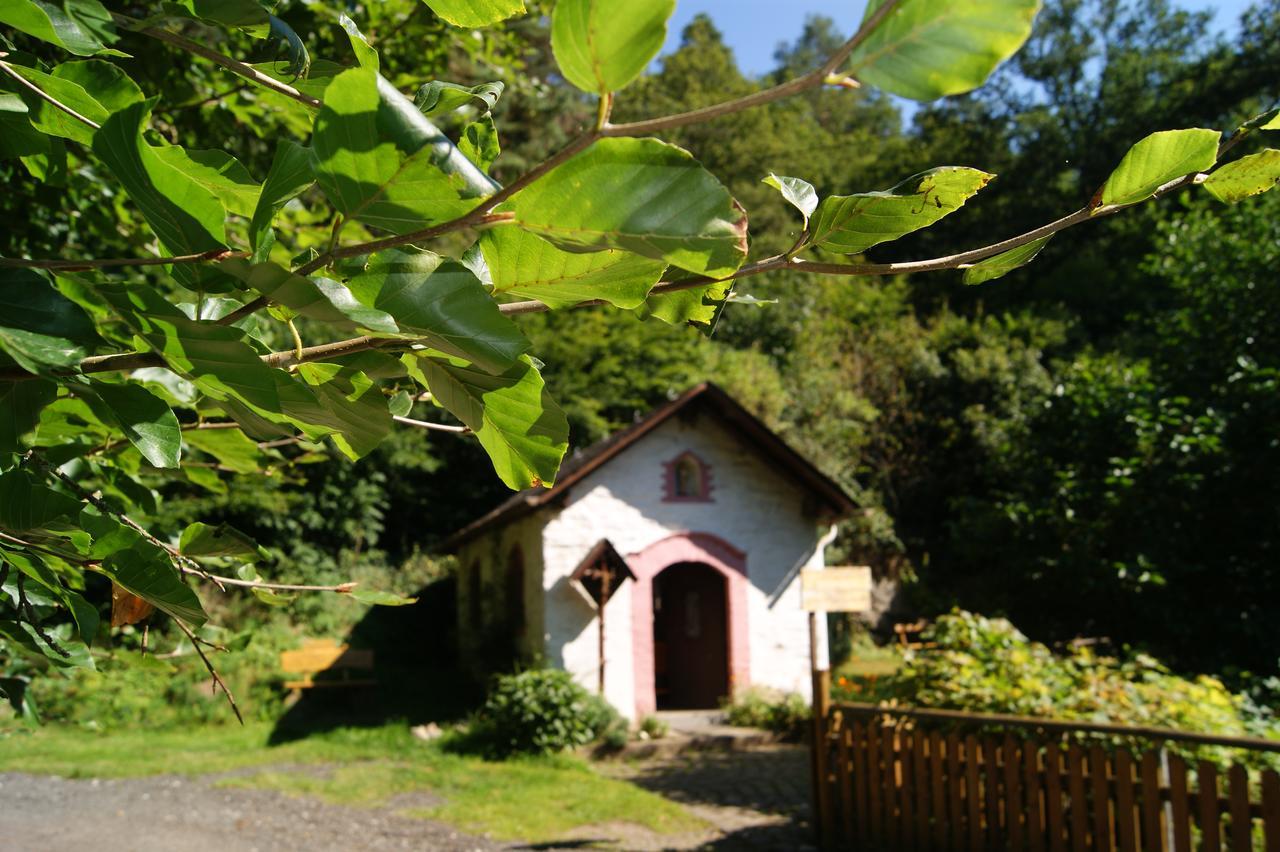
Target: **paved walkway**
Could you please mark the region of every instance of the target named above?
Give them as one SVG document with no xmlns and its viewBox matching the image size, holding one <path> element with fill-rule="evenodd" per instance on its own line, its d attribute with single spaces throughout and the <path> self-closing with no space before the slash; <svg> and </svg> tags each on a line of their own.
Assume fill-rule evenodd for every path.
<svg viewBox="0 0 1280 852">
<path fill-rule="evenodd" d="M 691 848 L 735 850 L 813 850 L 809 813 L 810 788 L 808 750 L 802 746 L 774 745 L 739 751 L 717 752 L 690 752 L 644 760 L 597 764 L 599 772 L 629 781 L 686 805 L 692 812 L 713 824 L 719 835 Z"/>
</svg>

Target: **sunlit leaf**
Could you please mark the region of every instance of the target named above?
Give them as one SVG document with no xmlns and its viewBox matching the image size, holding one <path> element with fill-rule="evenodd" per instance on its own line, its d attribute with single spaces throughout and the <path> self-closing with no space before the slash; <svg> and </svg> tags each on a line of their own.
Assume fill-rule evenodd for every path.
<svg viewBox="0 0 1280 852">
<path fill-rule="evenodd" d="M 1052 236 L 1047 236 L 975 263 L 964 271 L 963 280 L 965 284 L 978 284 L 997 279 L 1032 261 L 1050 240 Z"/>
<path fill-rule="evenodd" d="M 745 259 L 747 247 L 747 221 L 745 213 L 716 178 L 704 169 L 687 151 L 654 139 L 609 138 L 601 140 L 517 194 L 510 204 L 519 227 L 536 232 L 560 246 L 572 249 L 618 248 L 669 263 L 692 272 L 719 278 L 734 273 Z"/>
<path fill-rule="evenodd" d="M 239 429 L 217 428 L 219 429 L 189 429 L 183 432 L 183 438 L 186 444 L 215 458 L 220 465 L 237 473 L 248 474 L 258 473 L 268 458 L 258 447 L 256 442 L 250 439 Z"/>
<path fill-rule="evenodd" d="M 491 375 L 458 359 L 441 357 L 405 355 L 406 363 L 431 392 L 435 401 L 472 429 L 487 453 L 498 475 L 506 485 L 514 490 L 553 484 L 562 458 L 567 448 L 568 426 L 564 413 L 549 395 L 540 374 L 528 356 L 524 356 L 512 367 L 501 375 Z"/>
<path fill-rule="evenodd" d="M 132 104 L 144 102 L 144 96 L 137 84 L 118 66 L 107 61 L 94 59 L 64 62 L 47 73 L 26 66 L 14 65 L 14 70 L 46 94 L 93 122 L 101 125 L 114 113 Z M 91 143 L 95 132 L 93 128 L 24 88 L 17 91 L 29 106 L 32 125 L 45 133 L 74 140 L 87 145 Z"/>
<path fill-rule="evenodd" d="M 810 243 L 839 253 L 856 254 L 876 245 L 893 240 L 931 225 L 958 209 L 993 179 L 993 175 L 974 169 L 962 167 L 939 167 L 911 177 L 888 190 L 824 198 L 810 221 Z"/>
<path fill-rule="evenodd" d="M 1235 203 L 1247 198 L 1273 189 L 1280 181 L 1280 150 L 1265 149 L 1257 153 L 1240 158 L 1217 169 L 1205 181 L 1204 188 L 1219 200 L 1228 203 Z"/>
<path fill-rule="evenodd" d="M 93 151 L 107 164 L 115 178 L 122 183 L 166 249 L 176 255 L 196 254 L 225 247 L 225 210 L 221 201 L 203 185 L 167 163 L 141 136 L 149 108 L 148 103 L 131 105 L 109 117 L 93 138 Z M 174 276 L 189 286 L 198 286 L 204 277 L 190 264 L 174 266 Z"/>
<path fill-rule="evenodd" d="M 771 173 L 762 182 L 777 189 L 784 198 L 801 212 L 807 228 L 808 221 L 817 207 L 819 202 L 815 189 L 810 183 L 799 178 L 775 175 Z"/>
<path fill-rule="evenodd" d="M 562 250 L 536 235 L 516 228 L 497 228 L 484 232 L 479 243 L 488 268 L 494 292 L 540 301 L 552 308 L 568 307 L 588 300 L 601 299 L 622 308 L 634 308 L 643 303 L 650 289 L 660 280 L 666 264 L 623 251 L 609 250 L 586 253 L 575 253 Z"/>
<path fill-rule="evenodd" d="M 152 149 L 159 158 L 205 188 L 222 202 L 228 212 L 248 218 L 254 214 L 262 188 L 237 159 L 220 150 L 187 150 L 175 145 Z"/>
<path fill-rule="evenodd" d="M 465 358 L 492 373 L 502 373 L 531 345 L 511 320 L 501 314 L 496 304 L 473 273 L 460 263 L 431 253 L 392 250 L 373 255 L 364 272 L 348 281 L 349 290 L 365 305 L 390 314 L 401 331 L 421 337 L 427 346 Z"/>
<path fill-rule="evenodd" d="M 489 82 L 470 87 L 446 81 L 434 80 L 421 86 L 414 97 L 414 105 L 427 116 L 449 113 L 467 105 L 475 105 L 488 112 L 495 106 L 505 88 L 504 83 L 497 81 Z"/>
<path fill-rule="evenodd" d="M 1186 129 L 1153 133 L 1130 148 L 1119 165 L 1108 178 L 1100 194 L 1100 205 L 1119 205 L 1135 203 L 1150 197 L 1161 186 L 1173 180 L 1212 168 L 1216 160 L 1220 131 L 1201 129 Z"/>
<path fill-rule="evenodd" d="M 1015 53 L 1029 37 L 1040 0 L 903 0 L 853 52 L 848 62 L 849 74 L 866 83 L 905 98 L 926 101 L 971 90 L 983 84 L 997 65 Z M 872 16 L 887 0 L 869 0 L 863 20 Z"/>
<path fill-rule="evenodd" d="M 74 54 L 85 56 L 106 52 L 119 54 L 115 51 L 107 51 L 105 46 L 115 42 L 116 35 L 110 12 L 97 0 L 5 0 L 0 6 L 0 23 L 14 28 L 34 37 L 64 48 Z"/>
<path fill-rule="evenodd" d="M 583 91 L 602 95 L 622 89 L 639 76 L 658 53 L 666 37 L 668 21 L 675 9 L 675 0 L 557 0 L 552 16 L 551 42 L 556 61 L 565 79 Z"/>
<path fill-rule="evenodd" d="M 387 110 L 382 110 L 376 75 L 367 69 L 352 69 L 338 76 L 326 91 L 325 105 L 317 116 L 312 147 L 316 180 L 335 207 L 347 217 L 400 234 L 460 216 L 474 206 L 460 195 L 461 184 L 440 169 L 433 146 L 403 135 L 392 136 Z"/>
<path fill-rule="evenodd" d="M 485 27 L 525 12 L 524 0 L 424 0 L 427 6 L 443 20 L 455 26 L 468 27 Z"/>
<path fill-rule="evenodd" d="M 491 117 L 485 116 L 469 124 L 464 128 L 458 144 L 460 150 L 468 159 L 485 172 L 489 171 L 500 152 L 500 145 L 496 128 Z"/>
<path fill-rule="evenodd" d="M 223 268 L 274 303 L 287 307 L 295 314 L 330 324 L 338 328 L 367 330 L 373 333 L 397 334 L 400 330 L 395 321 L 389 314 L 363 304 L 341 283 L 323 278 L 307 279 L 270 262 L 253 264 L 243 260 L 235 259 L 222 262 Z"/>
<path fill-rule="evenodd" d="M 253 212 L 250 227 L 251 244 L 256 252 L 265 244 L 274 217 L 287 202 L 299 194 L 315 181 L 310 149 L 284 138 L 277 145 L 272 163 Z M 265 257 L 255 256 L 255 260 L 265 260 Z"/>
<path fill-rule="evenodd" d="M 152 465 L 161 468 L 175 468 L 179 466 L 181 447 L 181 432 L 176 416 L 166 403 L 139 384 L 129 383 L 116 384 L 99 381 L 90 381 L 87 386 L 90 404 L 104 421 L 112 422 L 119 427 L 126 437 Z"/>
</svg>

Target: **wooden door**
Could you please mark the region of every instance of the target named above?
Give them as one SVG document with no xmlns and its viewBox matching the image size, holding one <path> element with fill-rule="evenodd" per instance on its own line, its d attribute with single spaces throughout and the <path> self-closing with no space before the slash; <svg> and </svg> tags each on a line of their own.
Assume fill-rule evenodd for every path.
<svg viewBox="0 0 1280 852">
<path fill-rule="evenodd" d="M 716 708 L 728 692 L 728 646 L 727 585 L 725 578 L 711 567 L 700 563 L 677 563 L 659 573 L 653 583 L 654 605 L 655 690 L 659 709 L 693 709 Z"/>
</svg>

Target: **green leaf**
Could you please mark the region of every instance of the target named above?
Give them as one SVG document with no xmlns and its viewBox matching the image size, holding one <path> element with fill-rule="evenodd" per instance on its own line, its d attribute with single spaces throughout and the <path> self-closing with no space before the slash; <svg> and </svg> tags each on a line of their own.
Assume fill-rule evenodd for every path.
<svg viewBox="0 0 1280 852">
<path fill-rule="evenodd" d="M 1236 203 L 1246 198 L 1268 191 L 1280 183 L 1280 150 L 1267 148 L 1257 153 L 1240 158 L 1215 170 L 1204 183 L 1204 188 L 1220 201 L 1227 203 Z"/>
<path fill-rule="evenodd" d="M 34 430 L 39 420 L 41 411 L 57 397 L 57 386 L 54 382 L 42 380 L 30 380 L 15 382 L 0 382 L 0 453 L 23 451 L 22 437 Z"/>
<path fill-rule="evenodd" d="M 336 446 L 353 461 L 374 450 L 390 432 L 393 424 L 386 399 L 379 386 L 361 371 L 334 364 L 303 364 L 298 366 L 298 374 L 308 383 L 322 406 L 312 418 L 314 422 L 323 423 L 333 431 L 332 438 Z"/>
<path fill-rule="evenodd" d="M 623 308 L 635 308 L 642 304 L 651 289 L 661 279 L 666 263 L 617 250 L 577 253 L 563 251 L 537 235 L 517 228 L 502 227 L 488 230 L 481 235 L 479 245 L 488 268 L 494 292 L 540 301 L 552 308 L 570 307 L 581 302 L 600 299 Z"/>
<path fill-rule="evenodd" d="M 78 500 L 33 482 L 27 474 L 18 468 L 0 475 L 0 527 L 16 533 L 45 528 L 56 522 L 76 518 L 82 506 Z"/>
<path fill-rule="evenodd" d="M 45 135 L 34 128 L 29 119 L 29 108 L 18 95 L 0 91 L 0 159 L 16 158 L 42 154 L 47 154 L 50 150 L 50 141 Z"/>
<path fill-rule="evenodd" d="M 525 12 L 524 0 L 424 0 L 427 6 L 439 17 L 451 25 L 463 27 L 485 27 Z"/>
<path fill-rule="evenodd" d="M 707 325 L 713 322 L 732 285 L 730 281 L 726 281 L 650 295 L 636 313 L 643 318 L 655 318 L 674 325 L 689 323 Z"/>
<path fill-rule="evenodd" d="M 817 245 L 839 253 L 856 254 L 876 245 L 893 240 L 931 225 L 958 209 L 993 179 L 993 175 L 967 167 L 939 167 L 910 177 L 888 190 L 825 198 L 819 205 L 810 224 L 808 245 Z"/>
<path fill-rule="evenodd" d="M 124 55 L 106 49 L 106 45 L 116 42 L 116 36 L 110 13 L 98 0 L 64 0 L 57 2 L 50 0 L 5 0 L 0 6 L 0 24 L 10 26 L 36 38 L 60 46 L 74 54 L 86 56 L 107 52 L 117 55 Z"/>
<path fill-rule="evenodd" d="M 37 271 L 25 269 L 0 269 L 0 348 L 28 372 L 37 373 L 50 368 L 65 368 L 77 365 L 97 339 L 92 321 L 81 308 L 60 293 Z"/>
<path fill-rule="evenodd" d="M 364 304 L 391 315 L 402 332 L 421 337 L 427 346 L 464 358 L 492 373 L 502 373 L 531 345 L 513 322 L 501 314 L 496 304 L 473 273 L 460 263 L 428 252 L 409 252 L 392 250 L 373 255 L 364 272 L 347 282 L 351 292 Z"/>
<path fill-rule="evenodd" d="M 402 606 L 417 603 L 417 598 L 405 596 L 389 592 L 357 587 L 346 593 L 353 599 L 365 604 L 384 606 Z"/>
<path fill-rule="evenodd" d="M 177 0 L 177 4 L 187 10 L 195 18 L 226 27 L 245 29 L 258 37 L 265 36 L 268 29 L 268 12 L 258 0 Z"/>
<path fill-rule="evenodd" d="M 799 210 L 803 215 L 806 227 L 819 202 L 815 189 L 810 183 L 799 178 L 783 176 L 770 173 L 762 182 L 778 190 L 786 200 Z"/>
<path fill-rule="evenodd" d="M 139 339 L 164 359 L 169 368 L 193 381 L 205 394 L 215 400 L 246 428 L 256 428 L 261 422 L 292 423 L 313 438 L 331 434 L 344 453 L 355 447 L 373 448 L 391 428 L 384 399 L 379 409 L 368 389 L 315 388 L 284 371 L 264 365 L 239 328 L 191 319 L 148 287 L 134 288 L 110 284 L 97 284 L 94 290 L 110 303 Z"/>
<path fill-rule="evenodd" d="M 273 160 L 252 215 L 250 230 L 251 244 L 256 253 L 264 244 L 274 217 L 285 204 L 312 184 L 315 179 L 312 164 L 312 155 L 309 149 L 290 140 L 284 139 L 277 144 Z M 265 256 L 260 258 L 255 255 L 255 260 L 265 260 Z"/>
<path fill-rule="evenodd" d="M 506 485 L 514 490 L 553 484 L 562 458 L 567 448 L 568 426 L 564 413 L 547 392 L 542 377 L 528 356 L 522 356 L 518 363 L 501 375 L 489 375 L 458 359 L 427 356 L 405 355 L 405 362 L 427 386 L 435 401 L 472 429 L 489 456 L 498 475 Z"/>
<path fill-rule="evenodd" d="M 338 76 L 326 91 L 325 104 L 317 116 L 312 146 L 316 179 L 332 204 L 347 217 L 396 233 L 405 233 L 460 216 L 474 206 L 460 195 L 461 184 L 445 173 L 435 161 L 432 145 L 420 144 L 415 148 L 409 137 L 392 138 L 380 117 L 380 100 L 376 74 L 366 69 L 352 69 Z"/>
<path fill-rule="evenodd" d="M 745 259 L 747 247 L 747 221 L 745 213 L 724 187 L 685 150 L 654 139 L 608 138 L 599 141 L 517 194 L 509 203 L 518 225 L 565 247 L 583 249 L 616 248 L 664 261 L 687 270 L 712 277 L 723 277 L 734 273 Z"/>
<path fill-rule="evenodd" d="M 142 130 L 150 109 L 148 102 L 131 105 L 107 119 L 93 138 L 93 149 L 124 186 L 165 248 L 174 255 L 194 254 L 225 248 L 225 212 L 222 202 L 203 185 L 169 164 L 149 145 L 142 140 Z M 174 267 L 173 274 L 181 283 L 196 288 L 206 276 L 198 265 L 181 264 Z"/>
<path fill-rule="evenodd" d="M 262 602 L 271 606 L 284 606 L 290 603 L 297 597 L 293 594 L 283 594 L 277 591 L 265 588 L 251 587 L 250 592 Z M 249 582 L 262 582 L 262 578 L 257 571 L 255 566 L 251 564 L 239 565 L 236 572 L 239 579 Z"/>
<path fill-rule="evenodd" d="M 81 667 L 91 669 L 95 668 L 92 657 L 85 643 L 58 639 L 59 646 L 70 654 L 65 657 L 49 646 L 33 627 L 25 623 L 0 620 L 0 638 L 29 655 L 38 658 L 44 658 L 58 667 Z"/>
<path fill-rule="evenodd" d="M 183 432 L 183 439 L 188 446 L 214 457 L 219 464 L 237 473 L 248 474 L 258 473 L 267 460 L 267 456 L 258 448 L 257 444 L 238 429 L 219 428 L 221 429 L 190 429 Z"/>
<path fill-rule="evenodd" d="M 1175 179 L 1212 168 L 1216 160 L 1220 131 L 1201 129 L 1186 129 L 1153 133 L 1136 144 L 1127 152 L 1119 165 L 1106 181 L 1100 194 L 1100 205 L 1120 205 L 1136 203 L 1150 197 L 1161 186 Z"/>
<path fill-rule="evenodd" d="M 91 644 L 97 632 L 99 621 L 97 610 L 78 593 L 64 586 L 50 568 L 35 554 L 26 552 L 0 551 L 0 561 L 7 561 L 26 576 L 40 585 L 53 598 L 69 611 L 76 623 L 77 631 L 85 644 Z"/>
<path fill-rule="evenodd" d="M 480 119 L 465 126 L 459 141 L 459 151 L 484 172 L 489 171 L 500 152 L 499 140 L 496 128 L 491 117 L 485 116 Z"/>
<path fill-rule="evenodd" d="M 220 150 L 186 150 L 176 145 L 152 149 L 160 159 L 203 187 L 220 200 L 228 212 L 248 218 L 254 214 L 262 188 L 237 159 Z"/>
<path fill-rule="evenodd" d="M 143 102 L 144 96 L 140 88 L 117 65 L 97 59 L 61 63 L 49 73 L 18 65 L 12 66 L 15 71 L 42 91 L 91 121 L 101 125 L 114 113 L 132 104 Z M 96 130 L 24 88 L 18 91 L 29 107 L 32 124 L 39 130 L 52 135 L 70 139 L 86 145 L 90 145 Z"/>
<path fill-rule="evenodd" d="M 565 79 L 583 91 L 603 95 L 622 89 L 637 78 L 657 55 L 666 38 L 667 22 L 675 8 L 675 0 L 557 0 L 552 16 L 551 43 L 557 63 Z"/>
<path fill-rule="evenodd" d="M 412 396 L 406 391 L 398 391 L 391 397 L 388 407 L 393 416 L 400 417 L 404 417 L 409 415 L 412 409 L 414 400 Z"/>
<path fill-rule="evenodd" d="M 369 69 L 375 72 L 379 70 L 380 63 L 377 51 L 370 45 L 367 39 L 353 20 L 347 14 L 343 13 L 339 17 L 339 22 L 348 35 L 358 66 Z"/>
<path fill-rule="evenodd" d="M 1000 63 L 1014 54 L 1030 35 L 1034 18 L 1040 7 L 1040 0 L 903 0 L 850 55 L 849 73 L 863 82 L 905 98 L 924 101 L 965 92 L 981 86 Z M 869 19 L 887 0 L 870 0 L 863 20 Z"/>
<path fill-rule="evenodd" d="M 414 104 L 424 115 L 429 116 L 448 113 L 469 105 L 475 105 L 487 113 L 495 106 L 506 86 L 500 80 L 469 87 L 446 81 L 434 80 L 421 86 L 414 97 Z"/>
<path fill-rule="evenodd" d="M 104 422 L 114 422 L 148 462 L 159 468 L 177 468 L 180 462 L 181 444 L 181 432 L 176 416 L 165 402 L 140 385 L 127 383 L 115 384 L 89 380 L 88 387 L 91 393 L 86 400 Z M 72 391 L 78 394 L 82 391 L 77 388 Z"/>
<path fill-rule="evenodd" d="M 198 521 L 187 526 L 180 537 L 179 550 L 183 555 L 191 557 L 224 557 L 247 561 L 271 558 L 270 553 L 248 536 L 225 523 L 213 527 Z"/>
<path fill-rule="evenodd" d="M 203 625 L 208 619 L 197 596 L 182 579 L 165 553 L 146 542 L 142 542 L 127 550 L 118 551 L 105 558 L 101 564 L 101 570 L 124 589 L 145 600 L 164 612 L 195 627 Z"/>
<path fill-rule="evenodd" d="M 274 303 L 288 307 L 294 314 L 327 323 L 341 329 L 357 329 L 376 334 L 398 334 L 400 330 L 395 321 L 388 313 L 363 305 L 344 284 L 324 278 L 310 279 L 297 275 L 271 262 L 252 264 L 239 258 L 222 262 L 221 267 Z"/>
<path fill-rule="evenodd" d="M 983 260 L 965 269 L 962 283 L 973 285 L 997 279 L 1032 261 L 1052 238 L 1052 234 Z"/>
<path fill-rule="evenodd" d="M 1274 108 L 1264 113 L 1257 116 L 1246 122 L 1238 129 L 1237 133 L 1246 133 L 1255 130 L 1280 130 L 1280 108 Z"/>
</svg>

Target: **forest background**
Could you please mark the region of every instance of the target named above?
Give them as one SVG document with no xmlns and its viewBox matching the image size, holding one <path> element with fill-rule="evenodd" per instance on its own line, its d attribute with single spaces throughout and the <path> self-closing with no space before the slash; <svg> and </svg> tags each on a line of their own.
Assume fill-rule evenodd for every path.
<svg viewBox="0 0 1280 852">
<path fill-rule="evenodd" d="M 842 528 L 832 557 L 901 581 L 907 610 L 929 616 L 957 607 L 1009 618 L 1039 641 L 1101 636 L 1150 651 L 1180 671 L 1217 673 L 1235 684 L 1280 672 L 1273 627 L 1280 618 L 1280 287 L 1280 198 L 1273 193 L 1228 209 L 1210 198 L 1172 198 L 1058 234 L 1031 267 L 989 285 L 965 286 L 958 272 L 892 279 L 835 279 L 779 273 L 754 277 L 737 295 L 710 330 L 641 321 L 625 310 L 568 311 L 520 318 L 568 417 L 573 447 L 585 447 L 702 379 L 718 382 L 855 496 L 863 510 Z M 873 261 L 940 254 L 1014 234 L 1081 206 L 1133 142 L 1156 130 L 1192 126 L 1227 128 L 1275 103 L 1280 52 L 1280 0 L 1253 5 L 1229 39 L 1211 28 L 1212 17 L 1160 0 L 1049 0 L 1029 44 L 980 91 L 920 108 L 907 120 L 885 96 L 844 91 L 816 92 L 672 133 L 750 208 L 762 252 L 785 250 L 797 227 L 794 215 L 761 180 L 768 173 L 803 176 L 824 193 L 881 189 L 934 164 L 973 166 L 1002 176 L 973 204 L 977 211 L 870 253 Z M 140 494 L 150 528 L 168 534 L 195 520 L 228 522 L 272 549 L 279 581 L 310 583 L 378 580 L 407 592 L 450 572 L 432 547 L 506 496 L 479 447 L 459 436 L 401 429 L 360 463 L 323 457 L 261 477 L 227 477 Z M 492 173 L 505 182 L 562 145 L 592 116 L 593 104 L 557 79 L 542 8 L 508 26 L 476 33 L 447 28 L 416 0 L 346 4 L 381 54 L 383 73 L 406 92 L 431 79 L 507 83 L 494 109 L 503 149 Z M 618 102 L 618 121 L 717 102 L 808 70 L 845 38 L 830 21 L 812 17 L 799 40 L 779 47 L 772 74 L 744 76 L 710 19 L 698 17 L 684 30 L 678 47 Z M 128 246 L 110 183 L 68 176 L 64 187 L 41 186 L 14 160 L 0 160 L 9 218 L 0 234 L 0 255 L 114 257 Z M 137 56 L 143 83 L 191 87 L 169 129 L 178 144 L 217 139 L 256 176 L 267 173 L 273 141 L 254 134 L 248 90 L 207 67 L 173 78 L 166 49 L 156 44 Z M 275 646 L 305 635 L 340 635 L 364 610 L 332 596 L 303 597 L 278 610 L 245 596 L 208 601 L 221 622 L 255 635 L 256 665 L 268 666 Z M 317 5 L 285 1 L 277 11 L 320 57 L 341 59 L 351 50 L 339 23 Z M 137 647 L 139 631 L 126 628 L 118 644 Z M 62 208 L 80 211 L 72 220 L 43 218 Z"/>
</svg>

